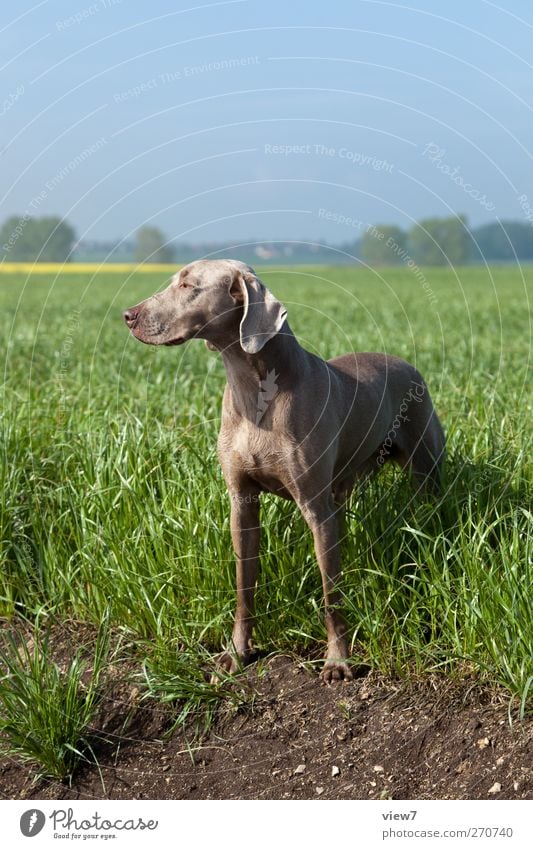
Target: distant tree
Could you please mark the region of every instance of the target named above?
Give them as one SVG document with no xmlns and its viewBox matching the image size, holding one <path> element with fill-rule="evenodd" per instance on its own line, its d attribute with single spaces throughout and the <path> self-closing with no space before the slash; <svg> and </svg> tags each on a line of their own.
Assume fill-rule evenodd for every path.
<svg viewBox="0 0 533 849">
<path fill-rule="evenodd" d="M 138 231 L 136 235 L 136 240 L 135 261 L 140 262 L 163 263 L 172 263 L 174 260 L 174 249 L 172 245 L 166 244 L 166 239 L 162 231 L 155 227 L 143 226 Z"/>
<path fill-rule="evenodd" d="M 75 240 L 75 233 L 72 227 L 65 221 L 58 217 L 33 218 L 24 215 L 9 217 L 0 229 L 0 254 L 8 261 L 66 262 L 71 260 L 70 256 Z"/>
<path fill-rule="evenodd" d="M 405 261 L 407 254 L 407 235 L 401 228 L 391 225 L 375 225 L 366 230 L 361 241 L 361 255 L 363 260 L 370 265 L 397 265 Z"/>
<path fill-rule="evenodd" d="M 474 258 L 478 261 L 486 260 L 487 262 L 494 261 L 533 261 L 533 225 L 518 221 L 503 221 L 486 224 L 473 231 L 473 235 L 479 247 L 474 246 Z"/>
<path fill-rule="evenodd" d="M 417 223 L 411 230 L 408 237 L 410 254 L 419 265 L 444 265 L 448 263 L 459 265 L 467 263 L 471 254 L 471 238 L 468 230 L 466 216 L 460 215 L 447 218 L 435 218 L 423 220 Z"/>
</svg>

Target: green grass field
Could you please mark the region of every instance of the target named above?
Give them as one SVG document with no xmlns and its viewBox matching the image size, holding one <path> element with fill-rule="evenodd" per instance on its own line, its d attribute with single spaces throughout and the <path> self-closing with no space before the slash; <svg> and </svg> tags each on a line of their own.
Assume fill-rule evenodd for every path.
<svg viewBox="0 0 533 849">
<path fill-rule="evenodd" d="M 49 622 L 65 619 L 98 624 L 108 619 L 113 633 L 121 634 L 151 693 L 161 699 L 181 698 L 186 708 L 214 697 L 200 670 L 231 632 L 234 568 L 229 529 L 229 502 L 215 452 L 224 379 L 223 363 L 199 341 L 179 348 L 147 348 L 128 336 L 120 312 L 164 285 L 166 275 L 71 274 L 31 276 L 1 275 L 0 319 L 6 346 L 3 387 L 0 613 L 6 620 L 36 619 L 43 641 Z M 302 344 L 327 359 L 349 350 L 384 350 L 414 362 L 426 379 L 447 433 L 449 453 L 444 496 L 438 501 L 413 497 L 405 475 L 388 469 L 351 499 L 349 533 L 344 546 L 344 594 L 354 652 L 368 665 L 401 675 L 440 669 L 451 675 L 475 674 L 507 689 L 523 711 L 533 675 L 532 572 L 530 552 L 531 490 L 531 394 L 527 386 L 531 338 L 528 293 L 531 298 L 533 268 L 429 270 L 416 274 L 404 269 L 306 268 L 258 270 L 264 281 L 288 307 L 291 326 Z M 263 499 L 262 568 L 258 593 L 256 643 L 262 652 L 294 650 L 308 656 L 324 638 L 320 581 L 310 535 L 294 506 L 266 495 Z M 33 667 L 21 660 L 21 675 Z M 3 679 L 3 692 L 14 683 Z"/>
</svg>

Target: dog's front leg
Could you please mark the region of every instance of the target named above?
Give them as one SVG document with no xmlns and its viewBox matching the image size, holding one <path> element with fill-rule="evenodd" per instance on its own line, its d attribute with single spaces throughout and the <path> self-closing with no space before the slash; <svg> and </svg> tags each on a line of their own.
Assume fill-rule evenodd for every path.
<svg viewBox="0 0 533 849">
<path fill-rule="evenodd" d="M 231 534 L 236 557 L 236 579 L 237 603 L 231 644 L 219 659 L 219 664 L 230 672 L 234 672 L 248 661 L 250 654 L 252 633 L 254 622 L 254 597 L 259 557 L 260 530 L 259 523 L 259 493 L 255 490 L 241 490 L 231 493 Z"/>
<path fill-rule="evenodd" d="M 325 605 L 325 621 L 328 641 L 325 666 L 322 671 L 322 677 L 325 682 L 344 680 L 352 680 L 353 674 L 348 662 L 348 650 L 345 621 L 340 609 L 340 596 L 339 583 L 341 576 L 341 561 L 337 515 L 332 501 L 328 499 L 316 506 L 314 503 L 301 505 L 302 513 L 313 534 L 315 550 L 321 573 L 323 586 Z"/>
</svg>

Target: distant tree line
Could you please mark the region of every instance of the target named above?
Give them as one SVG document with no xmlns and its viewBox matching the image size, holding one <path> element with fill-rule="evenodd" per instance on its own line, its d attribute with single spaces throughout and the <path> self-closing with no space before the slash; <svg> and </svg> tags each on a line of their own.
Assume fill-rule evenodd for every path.
<svg viewBox="0 0 533 849">
<path fill-rule="evenodd" d="M 389 225 L 376 225 L 368 228 L 361 239 L 360 252 L 361 258 L 370 265 L 397 265 L 413 262 L 419 265 L 462 265 L 472 263 L 488 262 L 533 261 L 533 226 L 528 223 L 515 221 L 495 222 L 470 230 L 465 216 L 461 215 L 447 218 L 432 218 L 419 221 L 408 231 Z"/>
<path fill-rule="evenodd" d="M 32 217 L 25 213 L 20 216 L 11 216 L 5 221 L 0 229 L 0 259 L 15 262 L 27 261 L 40 262 L 67 262 L 78 258 L 79 251 L 74 230 L 66 221 L 58 217 Z M 127 251 L 119 258 L 125 261 L 164 263 L 174 262 L 174 248 L 168 243 L 163 234 L 158 228 L 146 226 L 138 230 L 135 245 L 127 244 Z M 106 259 L 105 251 L 95 243 L 99 253 L 98 262 Z M 111 255 L 110 259 L 116 261 L 116 257 Z"/>
<path fill-rule="evenodd" d="M 75 242 L 75 234 L 73 228 L 65 221 L 57 217 L 32 217 L 25 213 L 20 216 L 11 216 L 4 223 L 0 229 L 0 259 L 13 262 L 22 261 L 60 262 L 69 261 Z"/>
<path fill-rule="evenodd" d="M 93 240 L 77 242 L 74 230 L 65 220 L 57 217 L 32 217 L 26 215 L 9 217 L 0 228 L 0 260 L 12 261 L 63 262 L 74 260 L 91 262 L 185 263 L 202 256 L 223 257 L 237 256 L 250 263 L 270 264 L 305 263 L 351 264 L 359 259 L 370 265 L 457 265 L 486 262 L 533 262 L 533 224 L 517 221 L 494 222 L 470 230 L 465 216 L 459 215 L 446 218 L 432 218 L 419 221 L 408 230 L 392 225 L 371 225 L 351 240 L 335 245 L 310 241 L 251 241 L 238 247 L 215 243 L 186 243 L 172 244 L 158 227 L 144 226 L 137 231 L 134 239 L 108 243 Z"/>
</svg>

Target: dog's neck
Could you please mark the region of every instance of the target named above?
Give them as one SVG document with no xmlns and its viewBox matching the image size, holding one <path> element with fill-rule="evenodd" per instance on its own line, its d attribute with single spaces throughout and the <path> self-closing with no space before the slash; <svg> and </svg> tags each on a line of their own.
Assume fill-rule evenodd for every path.
<svg viewBox="0 0 533 849">
<path fill-rule="evenodd" d="M 281 330 L 265 344 L 261 351 L 255 354 L 246 353 L 242 348 L 238 338 L 221 352 L 235 409 L 239 414 L 255 424 L 266 423 L 267 410 L 272 412 L 277 396 L 305 378 L 307 360 L 311 355 L 300 346 L 286 321 Z"/>
</svg>

